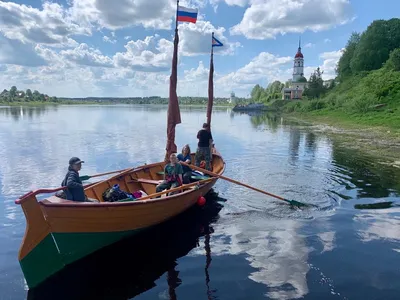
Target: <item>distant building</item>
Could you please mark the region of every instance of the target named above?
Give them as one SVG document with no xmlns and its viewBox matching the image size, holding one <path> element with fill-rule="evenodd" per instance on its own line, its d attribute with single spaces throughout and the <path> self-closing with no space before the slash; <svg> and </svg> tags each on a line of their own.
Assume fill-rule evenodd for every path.
<svg viewBox="0 0 400 300">
<path fill-rule="evenodd" d="M 307 85 L 307 80 L 304 76 L 304 57 L 301 51 L 301 45 L 299 39 L 299 47 L 294 59 L 293 74 L 292 79 L 289 79 L 289 87 L 282 89 L 282 100 L 301 99 L 304 90 Z"/>
</svg>

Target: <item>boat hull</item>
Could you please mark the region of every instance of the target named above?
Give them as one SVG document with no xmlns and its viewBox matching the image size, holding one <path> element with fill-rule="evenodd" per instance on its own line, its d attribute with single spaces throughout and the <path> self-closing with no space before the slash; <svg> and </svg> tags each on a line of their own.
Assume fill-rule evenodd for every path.
<svg viewBox="0 0 400 300">
<path fill-rule="evenodd" d="M 177 194 L 161 198 L 123 202 L 79 203 L 65 200 L 57 202 L 50 199 L 38 201 L 35 196 L 29 196 L 22 205 L 27 221 L 27 227 L 24 239 L 19 252 L 19 261 L 29 288 L 33 288 L 68 265 L 104 247 L 156 225 L 160 224 L 182 213 L 197 203 L 199 197 L 208 193 L 218 178 L 214 178 L 206 182 Z M 148 168 L 158 170 L 157 164 L 153 164 Z M 100 187 L 92 187 L 92 193 Z M 224 167 L 220 168 L 220 173 L 224 171 Z M 130 181 L 123 177 L 125 183 Z M 114 183 L 111 179 L 108 186 Z M 84 191 L 90 195 L 90 190 Z"/>
</svg>

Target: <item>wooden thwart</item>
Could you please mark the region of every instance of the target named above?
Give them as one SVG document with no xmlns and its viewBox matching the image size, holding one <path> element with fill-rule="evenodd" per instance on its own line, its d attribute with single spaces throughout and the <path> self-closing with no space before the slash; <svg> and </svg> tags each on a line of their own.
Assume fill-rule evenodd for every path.
<svg viewBox="0 0 400 300">
<path fill-rule="evenodd" d="M 153 184 L 157 185 L 161 183 L 164 180 L 157 180 L 147 179 L 139 178 L 137 179 L 135 178 L 130 181 L 127 181 L 127 183 L 131 183 L 135 182 L 149 184 Z"/>
<path fill-rule="evenodd" d="M 139 201 L 148 199 L 160 196 L 167 193 L 178 191 L 183 191 L 183 190 L 194 186 L 199 185 L 206 182 L 213 180 L 215 180 L 215 178 L 208 178 L 206 179 L 188 184 L 185 184 L 178 187 L 167 190 L 149 195 L 144 197 L 138 198 L 135 200 Z"/>
</svg>

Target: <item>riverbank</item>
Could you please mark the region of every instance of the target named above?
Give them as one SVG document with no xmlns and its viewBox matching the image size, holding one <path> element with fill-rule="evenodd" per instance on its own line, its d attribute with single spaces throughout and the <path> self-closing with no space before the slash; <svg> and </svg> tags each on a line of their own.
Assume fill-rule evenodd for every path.
<svg viewBox="0 0 400 300">
<path fill-rule="evenodd" d="M 338 140 L 343 147 L 359 150 L 370 156 L 376 157 L 381 163 L 391 165 L 400 168 L 400 130 L 389 126 L 374 126 L 368 125 L 362 122 L 357 123 L 357 117 L 351 118 L 337 112 L 332 112 L 329 114 L 320 114 L 313 112 L 308 113 L 286 113 L 282 114 L 285 118 L 307 126 L 311 130 L 318 132 L 322 132 Z"/>
</svg>

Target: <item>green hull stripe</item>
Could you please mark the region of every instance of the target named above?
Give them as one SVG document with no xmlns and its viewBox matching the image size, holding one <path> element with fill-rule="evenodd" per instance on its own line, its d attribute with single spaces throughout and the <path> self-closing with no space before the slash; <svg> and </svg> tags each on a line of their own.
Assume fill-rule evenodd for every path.
<svg viewBox="0 0 400 300">
<path fill-rule="evenodd" d="M 64 267 L 64 263 L 62 261 L 55 243 L 51 234 L 49 234 L 26 256 L 20 261 L 20 264 L 29 288 L 33 287 L 37 285 L 46 278 L 50 276 L 58 271 Z"/>
<path fill-rule="evenodd" d="M 33 288 L 51 276 L 59 271 L 67 265 L 97 250 L 128 236 L 138 233 L 143 230 L 132 230 L 134 231 L 113 232 L 91 233 L 55 233 L 47 235 L 29 254 L 20 261 L 20 264 L 29 288 Z"/>
</svg>

